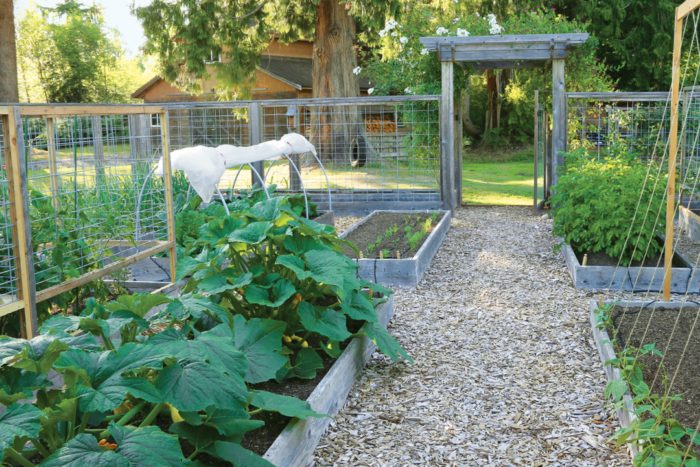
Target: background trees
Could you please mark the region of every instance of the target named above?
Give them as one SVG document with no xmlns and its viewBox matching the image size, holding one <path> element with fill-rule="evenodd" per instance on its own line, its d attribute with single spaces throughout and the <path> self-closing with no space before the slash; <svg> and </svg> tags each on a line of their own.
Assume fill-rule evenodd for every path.
<svg viewBox="0 0 700 467">
<path fill-rule="evenodd" d="M 95 7 L 84 8 L 79 2 L 68 0 L 54 9 L 42 9 L 33 4 L 29 5 L 17 19 L 17 49 L 20 98 L 23 102 L 101 102 L 124 103 L 130 100 L 130 95 L 144 77 L 135 60 L 127 57 L 117 32 L 106 27 L 102 13 Z"/>
</svg>

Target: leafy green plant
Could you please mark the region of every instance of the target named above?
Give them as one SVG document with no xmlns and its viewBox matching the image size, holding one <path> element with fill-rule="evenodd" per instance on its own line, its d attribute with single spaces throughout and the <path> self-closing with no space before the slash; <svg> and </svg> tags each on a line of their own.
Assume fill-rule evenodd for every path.
<svg viewBox="0 0 700 467">
<path fill-rule="evenodd" d="M 665 229 L 665 217 L 662 213 L 667 176 L 660 171 L 654 161 L 639 161 L 635 153 L 629 153 L 626 147 L 618 145 L 611 149 L 608 157 L 602 160 L 589 157 L 585 149 L 578 149 L 566 155 L 566 169 L 560 174 L 558 184 L 552 188 L 554 194 L 550 202 L 552 207 L 554 235 L 563 238 L 577 253 L 603 251 L 614 258 L 619 258 L 624 267 L 634 260 L 639 261 L 645 257 L 652 257 L 661 252 L 662 247 L 656 236 Z"/>
<path fill-rule="evenodd" d="M 353 244 L 338 237 L 333 228 L 298 216 L 289 206 L 289 201 L 280 197 L 258 203 L 248 212 L 213 220 L 201 228 L 199 240 L 192 244 L 191 249 L 202 252 L 194 256 L 187 256 L 179 260 L 176 280 L 192 275 L 182 291 L 183 295 L 159 314 L 164 323 L 191 316 L 182 311 L 177 303 L 186 303 L 199 294 L 207 294 L 212 301 L 232 314 L 247 319 L 271 319 L 280 322 L 286 330 L 285 347 L 276 364 L 270 364 L 263 380 L 273 377 L 280 381 L 289 377 L 313 378 L 321 364 L 321 355 L 338 356 L 341 343 L 352 337 L 366 335 L 375 341 L 381 351 L 396 361 L 399 356 L 411 359 L 380 323 L 375 309 L 384 300 L 369 296 L 367 289 L 388 294 L 392 292 L 381 286 L 356 277 L 357 264 L 342 254 L 343 245 L 358 251 Z"/>
<path fill-rule="evenodd" d="M 41 466 L 126 465 L 188 465 L 202 453 L 240 465 L 272 466 L 239 445 L 244 434 L 265 424 L 250 417 L 262 411 L 277 412 L 290 417 L 324 417 L 313 411 L 307 403 L 294 398 L 248 388 L 248 384 L 269 375 L 269 366 L 285 360 L 281 353 L 284 322 L 256 318 L 247 321 L 241 316 L 234 316 L 207 297 L 192 297 L 175 302 L 169 296 L 141 294 L 123 297 L 102 307 L 91 298 L 84 316 L 57 316 L 48 320 L 41 329 L 42 335 L 30 341 L 0 337 L 0 353 L 2 357 L 0 403 L 7 408 L 0 417 L 0 454 L 23 466 L 32 466 L 38 458 Z M 179 329 L 169 326 L 161 333 L 144 336 L 140 333 L 154 324 L 145 317 L 158 304 L 180 309 L 183 326 Z M 46 375 L 53 369 L 63 377 L 64 388 L 56 388 Z M 167 433 L 152 424 L 159 415 L 172 420 Z M 194 451 L 186 460 L 181 449 L 183 442 L 194 446 Z M 18 402 L 31 397 L 36 390 L 36 400 L 32 405 Z M 82 329 L 83 334 L 75 337 L 68 333 Z"/>
</svg>

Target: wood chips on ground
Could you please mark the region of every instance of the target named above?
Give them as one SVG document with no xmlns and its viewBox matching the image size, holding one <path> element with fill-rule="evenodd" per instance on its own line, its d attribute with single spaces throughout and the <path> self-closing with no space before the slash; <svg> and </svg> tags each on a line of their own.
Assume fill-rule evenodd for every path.
<svg viewBox="0 0 700 467">
<path fill-rule="evenodd" d="M 310 465 L 319 466 L 632 466 L 626 447 L 616 449 L 608 441 L 619 425 L 604 401 L 606 380 L 589 324 L 589 303 L 592 298 L 643 299 L 643 294 L 627 295 L 575 290 L 561 254 L 553 254 L 552 221 L 532 214 L 529 208 L 460 208 L 445 240 L 417 289 L 396 291 L 396 314 L 389 329 L 414 359 L 416 364 L 396 363 L 377 352 L 355 384 L 343 409 L 322 439 Z"/>
</svg>

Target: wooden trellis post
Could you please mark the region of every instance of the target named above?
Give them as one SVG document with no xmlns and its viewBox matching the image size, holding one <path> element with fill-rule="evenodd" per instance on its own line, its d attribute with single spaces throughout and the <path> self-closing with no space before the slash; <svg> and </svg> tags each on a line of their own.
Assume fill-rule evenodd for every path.
<svg viewBox="0 0 700 467">
<path fill-rule="evenodd" d="M 161 123 L 161 131 L 163 154 L 164 178 L 167 215 L 168 229 L 168 241 L 172 243 L 169 252 L 170 274 L 171 283 L 175 283 L 176 271 L 177 255 L 175 233 L 175 219 L 173 197 L 172 176 L 172 172 L 169 147 L 169 113 L 166 108 L 160 115 Z"/>
<path fill-rule="evenodd" d="M 33 338 L 38 333 L 38 325 L 36 311 L 36 293 L 31 232 L 31 224 L 29 210 L 29 196 L 27 182 L 27 173 L 24 155 L 24 138 L 19 107 L 10 107 L 6 122 L 6 143 L 10 153 L 7 159 L 7 165 L 9 185 L 9 193 L 17 271 L 17 279 L 19 296 L 23 310 L 21 314 L 22 336 L 27 339 Z"/>
</svg>

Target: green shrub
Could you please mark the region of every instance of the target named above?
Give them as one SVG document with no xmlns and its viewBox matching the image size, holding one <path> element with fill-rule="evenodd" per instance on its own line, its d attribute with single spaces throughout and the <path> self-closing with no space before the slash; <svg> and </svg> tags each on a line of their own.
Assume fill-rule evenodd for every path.
<svg viewBox="0 0 700 467">
<path fill-rule="evenodd" d="M 563 238 L 577 253 L 603 251 L 612 257 L 621 259 L 621 264 L 626 267 L 632 260 L 641 261 L 645 255 L 652 258 L 663 249 L 656 235 L 662 233 L 665 227 L 665 216 L 662 212 L 667 178 L 655 163 L 640 162 L 636 156 L 619 147 L 612 147 L 609 152 L 610 157 L 600 160 L 589 157 L 585 150 L 578 150 L 566 155 L 566 170 L 560 173 L 558 184 L 551 188 L 555 193 L 550 202 L 553 207 L 554 225 L 553 235 Z"/>
</svg>

